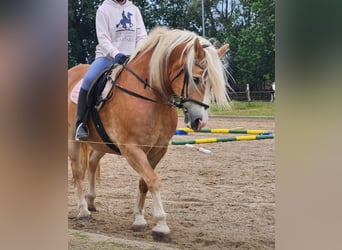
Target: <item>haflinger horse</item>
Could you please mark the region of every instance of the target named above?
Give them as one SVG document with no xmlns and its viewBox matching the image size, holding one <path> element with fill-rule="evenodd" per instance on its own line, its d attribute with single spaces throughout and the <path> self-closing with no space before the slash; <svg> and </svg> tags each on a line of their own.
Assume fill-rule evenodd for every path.
<svg viewBox="0 0 342 250">
<path fill-rule="evenodd" d="M 78 195 L 78 218 L 85 218 L 91 215 L 90 211 L 96 211 L 94 201 L 96 196 L 95 189 L 95 172 L 101 158 L 107 153 L 119 154 L 126 158 L 127 162 L 140 176 L 137 199 L 133 211 L 134 215 L 133 230 L 140 231 L 147 228 L 147 223 L 144 217 L 144 206 L 146 194 L 150 191 L 152 198 L 152 213 L 155 220 L 155 226 L 151 229 L 154 240 L 166 242 L 171 242 L 170 231 L 166 219 L 166 214 L 163 208 L 160 192 L 161 181 L 154 170 L 167 151 L 169 143 L 176 130 L 178 119 L 177 108 L 183 109 L 185 121 L 189 123 L 192 129 L 198 130 L 205 126 L 208 120 L 208 108 L 212 99 L 220 105 L 229 106 L 229 100 L 225 70 L 220 58 L 224 55 L 228 47 L 227 43 L 218 50 L 207 40 L 189 31 L 157 27 L 151 31 L 144 44 L 136 49 L 125 66 L 116 66 L 123 69 L 116 79 L 111 97 L 103 106 L 99 113 L 103 126 L 112 142 L 118 148 L 119 152 L 112 149 L 101 140 L 91 119 L 88 124 L 90 134 L 87 141 L 74 141 L 76 112 L 77 107 L 68 97 L 68 122 L 69 136 L 68 140 L 69 154 L 73 176 Z M 68 70 L 68 85 L 69 97 L 72 89 L 83 77 L 89 65 L 78 65 Z M 82 162 L 88 163 L 88 181 L 89 185 L 86 195 L 83 189 Z M 82 149 L 91 148 L 91 154 L 82 154 Z M 88 162 L 81 158 L 85 155 L 89 156 Z M 116 75 L 110 76 L 113 80 Z"/>
</svg>

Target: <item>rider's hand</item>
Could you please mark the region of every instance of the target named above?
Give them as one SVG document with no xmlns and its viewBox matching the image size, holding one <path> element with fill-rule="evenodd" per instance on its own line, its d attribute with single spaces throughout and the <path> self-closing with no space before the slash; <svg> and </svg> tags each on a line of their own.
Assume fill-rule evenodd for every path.
<svg viewBox="0 0 342 250">
<path fill-rule="evenodd" d="M 122 53 L 118 53 L 114 58 L 114 63 L 116 63 L 121 64 L 121 65 L 125 63 L 128 58 L 128 56 L 127 56 Z"/>
</svg>

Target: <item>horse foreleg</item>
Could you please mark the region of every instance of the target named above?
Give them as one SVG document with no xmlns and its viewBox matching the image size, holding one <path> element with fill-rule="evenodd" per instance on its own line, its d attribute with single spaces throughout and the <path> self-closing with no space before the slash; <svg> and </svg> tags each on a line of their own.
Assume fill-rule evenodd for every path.
<svg viewBox="0 0 342 250">
<path fill-rule="evenodd" d="M 154 217 L 157 221 L 156 225 L 152 230 L 152 235 L 154 239 L 155 240 L 165 242 L 169 242 L 171 241 L 170 234 L 170 230 L 167 224 L 166 219 L 166 214 L 163 208 L 162 202 L 161 199 L 159 189 L 158 189 L 151 191 L 152 197 L 152 207 L 153 205 L 152 212 Z"/>
<path fill-rule="evenodd" d="M 88 191 L 85 197 L 89 211 L 96 211 L 96 207 L 95 206 L 94 201 L 96 197 L 95 181 L 96 171 L 98 164 L 100 160 L 104 155 L 104 153 L 97 151 L 92 151 L 89 157 L 88 174 L 88 180 L 89 184 Z"/>
<path fill-rule="evenodd" d="M 153 185 L 157 188 L 151 188 L 150 191 L 152 195 L 152 211 L 153 215 L 157 222 L 155 227 L 152 230 L 152 235 L 154 239 L 154 240 L 166 242 L 171 242 L 170 234 L 170 230 L 167 224 L 166 219 L 166 214 L 163 208 L 162 202 L 160 194 L 160 182 L 158 178 L 158 182 Z M 154 169 L 165 154 L 167 150 L 166 146 L 165 148 L 155 148 L 155 150 L 151 152 L 150 153 L 149 158 L 149 162 L 153 169 Z"/>
<path fill-rule="evenodd" d="M 160 195 L 160 180 L 158 176 L 154 170 L 154 168 L 161 158 L 161 156 L 157 159 L 148 161 L 145 153 L 141 149 L 134 147 L 126 147 L 121 151 L 126 158 L 128 162 L 134 169 L 142 178 L 145 184 L 139 183 L 143 185 L 138 188 L 143 190 L 138 193 L 135 214 L 135 221 L 143 218 L 143 208 L 147 189 L 151 192 L 152 196 L 152 212 L 154 217 L 156 221 L 156 226 L 152 230 L 152 235 L 154 239 L 158 241 L 169 242 L 171 241 L 170 234 L 170 230 L 167 224 L 166 219 L 166 214 L 163 208 L 162 201 Z"/>
<path fill-rule="evenodd" d="M 82 167 L 80 161 L 80 154 L 79 156 L 80 148 L 80 144 L 78 143 L 73 142 L 69 142 L 69 156 L 71 163 L 72 172 L 74 181 L 74 183 L 77 189 L 78 201 L 78 208 L 79 212 L 78 217 L 80 219 L 89 217 L 91 214 L 88 209 L 87 203 L 85 199 L 83 185 L 83 172 Z"/>
<path fill-rule="evenodd" d="M 152 199 L 153 197 L 152 207 L 153 205 L 152 211 L 153 215 L 157 222 L 156 226 L 152 230 L 152 235 L 155 240 L 166 242 L 171 242 L 170 234 L 170 230 L 167 224 L 166 219 L 166 214 L 163 208 L 159 190 L 153 190 L 151 187 Z M 140 178 L 139 185 L 139 189 L 137 199 L 134 210 L 134 221 L 132 227 L 133 231 L 139 232 L 145 230 L 147 226 L 147 223 L 144 217 L 144 205 L 147 192 L 148 188 L 144 180 Z"/>
<path fill-rule="evenodd" d="M 133 231 L 138 232 L 144 231 L 147 227 L 147 223 L 144 217 L 144 208 L 145 200 L 148 189 L 146 184 L 144 180 L 141 178 L 139 182 L 139 187 L 137 196 L 137 200 L 135 204 L 134 211 L 134 220 L 133 225 L 132 227 Z"/>
</svg>

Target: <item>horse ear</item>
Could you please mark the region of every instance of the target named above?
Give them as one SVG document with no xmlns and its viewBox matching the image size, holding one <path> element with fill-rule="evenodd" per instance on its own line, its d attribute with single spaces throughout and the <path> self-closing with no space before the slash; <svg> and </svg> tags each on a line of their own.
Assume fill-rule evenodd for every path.
<svg viewBox="0 0 342 250">
<path fill-rule="evenodd" d="M 224 44 L 222 47 L 217 50 L 217 52 L 220 58 L 221 57 L 226 53 L 226 52 L 229 46 L 229 44 Z"/>
<path fill-rule="evenodd" d="M 195 58 L 196 61 L 202 61 L 202 60 L 205 56 L 205 52 L 198 38 L 196 38 L 194 42 L 194 46 Z"/>
</svg>

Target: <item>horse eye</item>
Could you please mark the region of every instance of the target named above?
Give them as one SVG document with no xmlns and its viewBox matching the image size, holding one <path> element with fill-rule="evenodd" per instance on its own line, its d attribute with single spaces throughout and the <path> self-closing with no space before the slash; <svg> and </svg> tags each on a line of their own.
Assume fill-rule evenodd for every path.
<svg viewBox="0 0 342 250">
<path fill-rule="evenodd" d="M 201 81 L 200 77 L 194 77 L 193 80 L 196 85 L 199 85 Z"/>
</svg>

